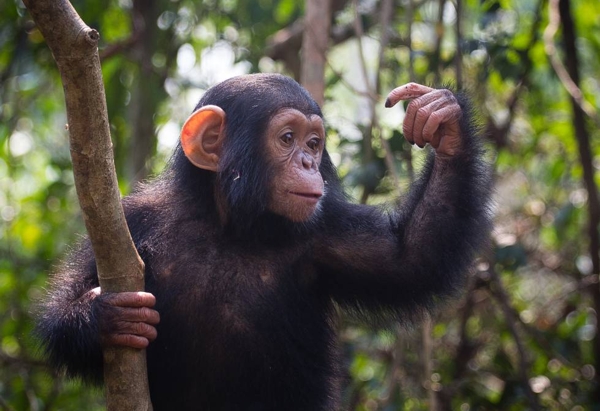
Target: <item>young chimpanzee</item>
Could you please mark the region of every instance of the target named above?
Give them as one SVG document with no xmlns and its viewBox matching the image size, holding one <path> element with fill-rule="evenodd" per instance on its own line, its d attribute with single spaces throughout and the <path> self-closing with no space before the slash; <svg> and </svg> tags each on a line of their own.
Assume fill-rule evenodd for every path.
<svg viewBox="0 0 600 411">
<path fill-rule="evenodd" d="M 54 279 L 37 326 L 51 363 L 71 375 L 97 381 L 102 377 L 101 346 L 116 345 L 147 349 L 151 399 L 156 410 L 339 410 L 342 378 L 336 339 L 336 306 L 344 308 L 379 325 L 391 319 L 410 322 L 442 299 L 457 293 L 475 253 L 489 234 L 490 173 L 484 161 L 466 100 L 445 89 L 438 90 L 412 83 L 392 90 L 385 105 L 389 107 L 404 99 L 411 99 L 402 130 L 408 141 L 422 147 L 428 143 L 433 147 L 419 179 L 413 184 L 409 194 L 393 212 L 348 202 L 324 144 L 326 140 L 321 110 L 307 92 L 293 80 L 280 75 L 262 74 L 235 77 L 209 89 L 183 127 L 180 143 L 164 173 L 123 200 L 129 228 L 146 268 L 146 292 L 103 294 L 98 286 L 94 257 L 89 243 L 84 243 Z"/>
</svg>

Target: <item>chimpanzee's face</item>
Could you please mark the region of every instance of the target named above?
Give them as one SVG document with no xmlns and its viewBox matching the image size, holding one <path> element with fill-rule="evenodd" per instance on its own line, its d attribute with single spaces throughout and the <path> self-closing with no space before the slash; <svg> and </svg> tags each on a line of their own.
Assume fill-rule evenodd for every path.
<svg viewBox="0 0 600 411">
<path fill-rule="evenodd" d="M 274 166 L 275 171 L 270 189 L 269 207 L 270 211 L 283 216 L 295 222 L 304 222 L 309 220 L 315 213 L 324 194 L 324 183 L 319 168 L 325 144 L 325 132 L 322 119 L 317 115 L 307 116 L 298 110 L 290 108 L 284 108 L 275 114 L 269 122 L 266 132 L 267 156 Z"/>
</svg>

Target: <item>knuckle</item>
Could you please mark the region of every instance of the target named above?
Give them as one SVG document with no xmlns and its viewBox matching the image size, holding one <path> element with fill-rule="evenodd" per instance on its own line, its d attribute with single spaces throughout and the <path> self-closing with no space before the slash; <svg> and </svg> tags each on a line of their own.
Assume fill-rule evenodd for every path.
<svg viewBox="0 0 600 411">
<path fill-rule="evenodd" d="M 141 322 L 142 321 L 148 323 L 152 323 L 156 324 L 160 321 L 160 317 L 157 311 L 151 309 L 146 307 L 139 309 L 139 311 L 138 316 Z"/>
<path fill-rule="evenodd" d="M 104 304 L 113 305 L 117 305 L 115 302 L 117 298 L 117 295 L 113 293 L 107 293 L 105 292 L 100 294 L 97 298 L 98 301 Z"/>
<path fill-rule="evenodd" d="M 432 121 L 437 122 L 441 120 L 442 118 L 442 113 L 439 111 L 433 111 L 435 112 L 431 113 L 430 118 Z"/>
<path fill-rule="evenodd" d="M 133 324 L 133 333 L 137 335 L 144 335 L 148 331 L 148 327 L 151 327 L 145 323 L 141 322 L 138 322 Z"/>
<path fill-rule="evenodd" d="M 113 324 L 112 332 L 118 332 L 116 333 L 124 332 L 128 331 L 130 328 L 130 323 L 126 321 L 115 321 Z"/>
<path fill-rule="evenodd" d="M 141 308 L 136 309 L 136 319 L 139 319 L 140 321 L 144 321 L 144 322 L 148 320 L 150 316 L 149 309 L 145 307 L 141 307 Z"/>
<path fill-rule="evenodd" d="M 442 92 L 443 97 L 452 103 L 457 103 L 457 102 L 456 98 L 453 92 L 447 89 L 443 89 Z"/>
<path fill-rule="evenodd" d="M 429 114 L 429 110 L 425 107 L 420 107 L 417 111 L 417 116 L 420 117 L 424 117 L 428 115 Z"/>
</svg>

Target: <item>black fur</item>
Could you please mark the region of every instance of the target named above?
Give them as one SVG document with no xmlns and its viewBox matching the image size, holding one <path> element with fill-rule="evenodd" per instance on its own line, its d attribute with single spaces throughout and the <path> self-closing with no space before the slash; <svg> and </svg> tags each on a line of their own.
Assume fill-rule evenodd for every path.
<svg viewBox="0 0 600 411">
<path fill-rule="evenodd" d="M 389 216 L 376 208 L 348 203 L 327 152 L 320 167 L 327 186 L 321 209 L 309 224 L 294 224 L 267 211 L 266 204 L 271 167 L 264 155 L 263 134 L 270 118 L 282 107 L 293 107 L 304 113 L 321 115 L 320 109 L 296 82 L 280 75 L 254 75 L 231 79 L 210 89 L 198 105 L 214 104 L 223 108 L 227 116 L 225 154 L 218 175 L 194 167 L 178 147 L 165 173 L 123 200 L 131 235 L 146 265 L 146 289 L 155 295 L 162 322 L 157 326 L 158 338 L 147 348 L 151 396 L 155 410 L 338 410 L 341 386 L 336 335 L 334 302 L 376 323 L 381 319 L 408 322 L 443 298 L 457 293 L 476 250 L 484 243 L 490 228 L 490 174 L 466 106 L 463 122 L 464 150 L 445 165 L 431 155 L 423 172 L 405 200 Z M 81 296 L 98 284 L 92 251 L 87 243 L 72 255 L 64 269 L 56 275 L 39 321 L 38 332 L 44 342 L 51 364 L 65 369 L 69 375 L 100 382 L 102 371 L 96 302 Z M 217 213 L 215 204 L 223 199 L 228 212 L 225 220 Z"/>
</svg>

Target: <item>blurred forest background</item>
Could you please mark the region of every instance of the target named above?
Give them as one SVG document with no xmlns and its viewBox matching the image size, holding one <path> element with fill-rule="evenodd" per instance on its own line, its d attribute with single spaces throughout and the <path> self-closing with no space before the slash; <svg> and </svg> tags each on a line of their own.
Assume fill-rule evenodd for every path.
<svg viewBox="0 0 600 411">
<path fill-rule="evenodd" d="M 390 89 L 411 80 L 428 84 L 452 84 L 471 91 L 480 116 L 495 175 L 495 227 L 488 250 L 475 262 L 465 295 L 418 328 L 375 333 L 359 325 L 347 322 L 341 333 L 350 382 L 343 395 L 349 410 L 600 410 L 599 260 L 600 68 L 600 2 L 592 0 L 331 0 L 331 13 L 316 13 L 324 24 L 305 14 L 305 2 L 294 0 L 74 0 L 73 4 L 86 23 L 101 32 L 100 48 L 117 169 L 123 195 L 138 181 L 160 172 L 178 138 L 179 128 L 206 87 L 233 75 L 250 72 L 282 72 L 298 78 L 312 60 L 300 54 L 305 33 L 325 28 L 325 73 L 322 81 L 330 151 L 347 188 L 357 201 L 380 205 L 406 190 L 425 153 L 404 143 L 401 133 L 402 109 L 384 110 L 383 99 Z M 32 309 L 43 292 L 49 274 L 72 243 L 85 234 L 73 185 L 62 85 L 52 56 L 20 0 L 0 0 L 0 410 L 103 410 L 102 392 L 55 375 L 40 359 L 32 332 Z"/>
</svg>

